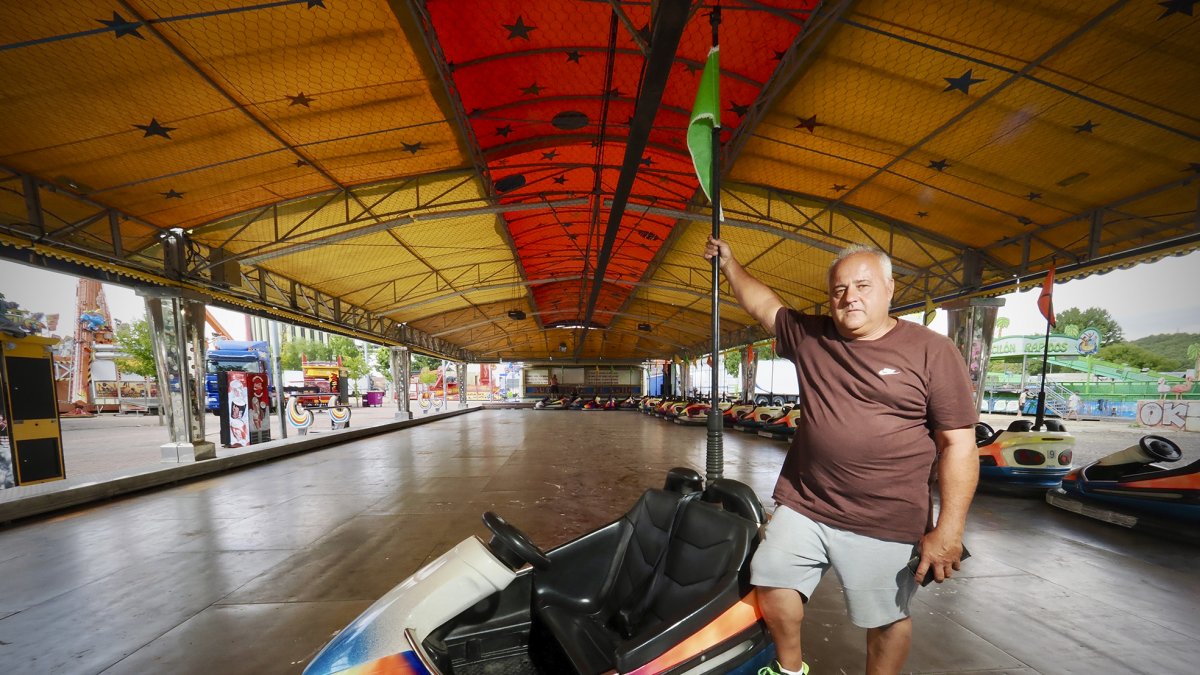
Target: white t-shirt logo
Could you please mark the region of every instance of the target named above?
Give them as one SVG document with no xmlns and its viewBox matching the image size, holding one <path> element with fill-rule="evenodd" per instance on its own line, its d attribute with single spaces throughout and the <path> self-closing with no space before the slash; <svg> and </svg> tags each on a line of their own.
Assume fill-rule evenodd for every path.
<svg viewBox="0 0 1200 675">
<path fill-rule="evenodd" d="M 900 371 L 894 369 L 889 367 L 886 367 L 879 370 L 878 373 L 881 376 L 886 376 L 891 375 L 900 374 Z"/>
</svg>

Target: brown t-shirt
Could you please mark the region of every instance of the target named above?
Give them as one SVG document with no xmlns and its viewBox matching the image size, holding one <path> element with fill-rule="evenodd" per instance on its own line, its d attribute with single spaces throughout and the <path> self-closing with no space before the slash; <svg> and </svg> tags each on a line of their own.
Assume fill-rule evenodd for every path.
<svg viewBox="0 0 1200 675">
<path fill-rule="evenodd" d="M 795 362 L 801 389 L 801 419 L 773 494 L 775 500 L 817 521 L 868 536 L 891 541 L 916 542 L 925 532 L 930 510 L 930 477 L 937 450 L 932 431 L 969 427 L 978 419 L 963 357 L 949 339 L 915 323 L 902 320 L 882 338 L 870 341 L 849 340 L 839 335 L 830 316 L 807 315 L 782 307 L 776 317 L 777 353 Z"/>
</svg>

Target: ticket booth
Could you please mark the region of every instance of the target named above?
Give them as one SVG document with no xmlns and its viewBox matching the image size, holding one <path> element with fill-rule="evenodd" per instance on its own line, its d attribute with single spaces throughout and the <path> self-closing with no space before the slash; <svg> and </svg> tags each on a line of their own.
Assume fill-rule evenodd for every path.
<svg viewBox="0 0 1200 675">
<path fill-rule="evenodd" d="M 58 339 L 33 336 L 20 338 L 3 335 L 0 339 L 0 404 L 0 486 L 7 482 L 17 485 L 25 485 L 61 479 L 65 477 L 51 349 Z"/>
</svg>

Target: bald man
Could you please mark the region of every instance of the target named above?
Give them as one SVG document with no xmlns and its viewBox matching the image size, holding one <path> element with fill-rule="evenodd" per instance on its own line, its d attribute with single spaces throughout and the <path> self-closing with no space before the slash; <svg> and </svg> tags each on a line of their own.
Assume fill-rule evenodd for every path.
<svg viewBox="0 0 1200 675">
<path fill-rule="evenodd" d="M 777 353 L 795 362 L 801 387 L 801 419 L 773 493 L 777 506 L 752 563 L 752 581 L 758 588 L 759 604 L 777 647 L 777 660 L 759 675 L 795 675 L 809 672 L 802 653 L 801 628 L 806 603 L 826 570 L 836 568 L 842 582 L 851 622 L 866 629 L 867 674 L 899 674 L 908 655 L 912 631 L 909 602 L 928 571 L 939 584 L 959 569 L 966 516 L 979 474 L 973 427 L 978 418 L 963 357 L 949 339 L 915 323 L 897 320 L 888 314 L 894 290 L 890 259 L 882 251 L 864 246 L 848 247 L 835 258 L 827 274 L 830 316 L 804 314 L 787 308 L 771 289 L 748 273 L 737 261 L 727 242 L 709 237 L 704 256 L 719 256 L 720 267 L 742 307 L 777 338 Z M 931 478 L 935 470 L 941 504 L 937 520 L 932 519 Z M 915 572 L 907 565 L 915 557 Z"/>
</svg>

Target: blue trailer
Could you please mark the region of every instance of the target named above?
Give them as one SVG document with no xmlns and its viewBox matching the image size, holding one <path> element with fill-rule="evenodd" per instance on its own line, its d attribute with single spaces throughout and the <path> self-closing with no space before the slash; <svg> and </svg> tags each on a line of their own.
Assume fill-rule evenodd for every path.
<svg viewBox="0 0 1200 675">
<path fill-rule="evenodd" d="M 217 373 L 233 371 L 240 372 L 266 373 L 269 384 L 272 378 L 268 342 L 261 341 L 216 340 L 206 356 L 205 394 L 207 411 L 217 414 L 218 396 Z M 271 388 L 273 398 L 274 387 Z"/>
</svg>

